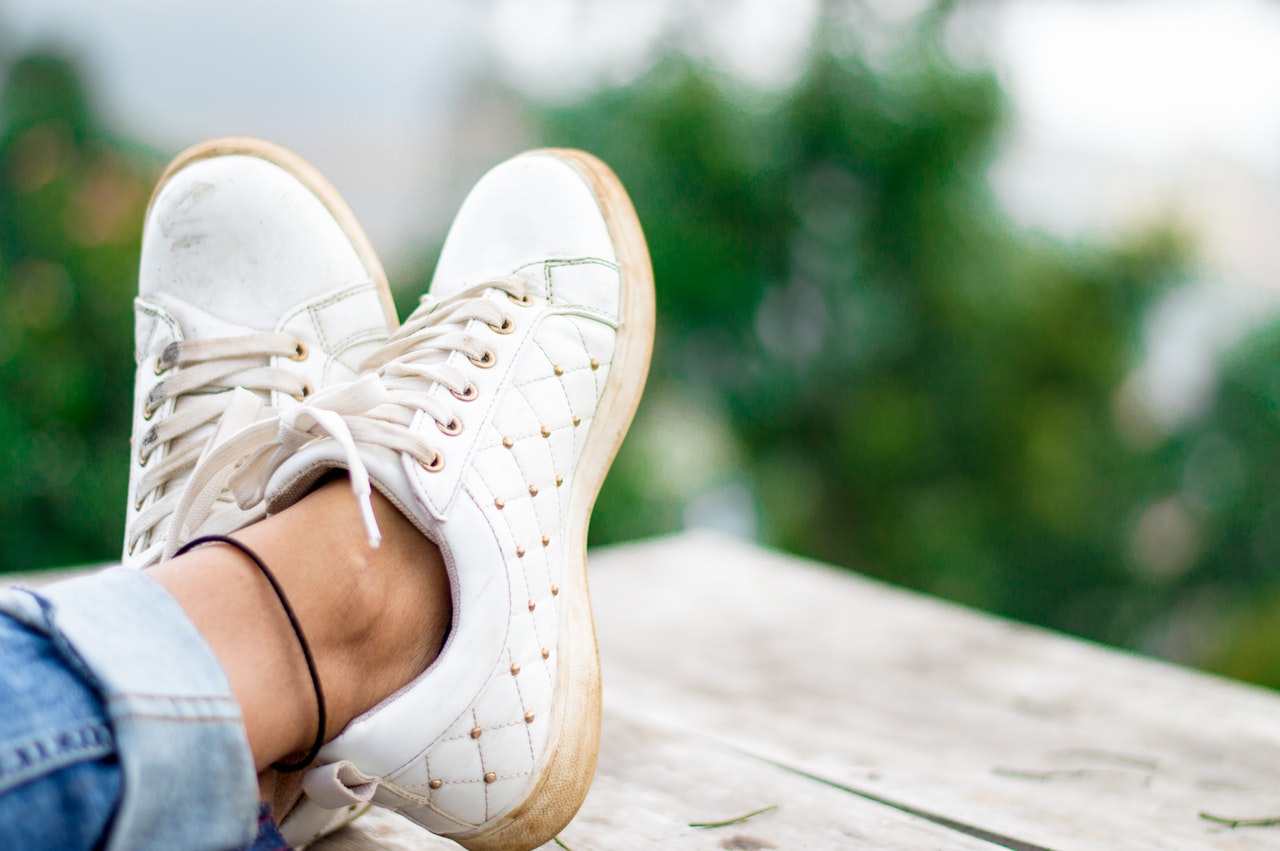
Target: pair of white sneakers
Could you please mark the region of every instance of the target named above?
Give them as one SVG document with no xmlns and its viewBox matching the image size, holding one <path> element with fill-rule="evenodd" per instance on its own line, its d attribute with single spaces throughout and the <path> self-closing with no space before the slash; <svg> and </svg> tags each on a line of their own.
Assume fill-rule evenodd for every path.
<svg viewBox="0 0 1280 851">
<path fill-rule="evenodd" d="M 135 568 L 152 565 L 198 535 L 228 533 L 299 500 L 331 470 L 346 469 L 373 542 L 378 535 L 367 494 L 375 486 L 442 550 L 453 594 L 453 623 L 438 659 L 413 682 L 355 721 L 325 747 L 304 780 L 304 798 L 281 824 L 288 841 L 302 845 L 343 824 L 370 803 L 389 807 L 471 849 L 530 848 L 549 840 L 571 819 L 586 794 L 597 756 L 600 718 L 599 667 L 586 577 L 585 540 L 591 507 L 640 399 L 652 346 L 654 307 L 651 269 L 641 229 L 624 189 L 607 167 L 581 151 L 541 150 L 518 156 L 487 173 L 466 199 L 448 235 L 428 294 L 400 329 L 382 268 L 349 208 L 318 172 L 287 151 L 256 140 L 224 138 L 182 153 L 160 179 L 144 224 L 137 317 L 133 449 L 124 561 Z"/>
</svg>

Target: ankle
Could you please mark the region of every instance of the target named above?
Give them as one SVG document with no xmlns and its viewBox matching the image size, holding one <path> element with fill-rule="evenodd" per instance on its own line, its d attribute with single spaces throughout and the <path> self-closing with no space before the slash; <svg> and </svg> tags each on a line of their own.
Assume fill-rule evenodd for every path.
<svg viewBox="0 0 1280 851">
<path fill-rule="evenodd" d="M 361 713 L 416 678 L 437 656 L 448 631 L 452 610 L 450 583 L 439 550 L 380 494 L 374 493 L 374 512 L 383 535 L 380 548 L 371 551 L 364 542 L 362 529 L 354 532 L 359 542 L 352 547 L 362 555 L 350 576 L 353 586 L 349 589 L 352 620 L 344 655 L 354 677 L 362 683 Z M 349 492 L 343 488 L 347 512 L 352 515 Z"/>
<path fill-rule="evenodd" d="M 450 588 L 438 549 L 380 494 L 374 494 L 375 514 L 383 534 L 383 544 L 376 550 L 369 548 L 346 482 L 334 481 L 323 485 L 292 508 L 242 533 L 247 540 L 260 538 L 263 548 L 274 547 L 286 588 L 305 590 L 305 596 L 295 603 L 308 638 L 318 658 L 330 716 L 326 737 L 336 735 L 349 721 L 413 679 L 436 657 L 448 627 L 451 611 Z M 330 557 L 302 564 L 297 558 L 297 550 L 280 547 L 281 542 L 307 540 L 306 551 L 334 554 Z"/>
</svg>

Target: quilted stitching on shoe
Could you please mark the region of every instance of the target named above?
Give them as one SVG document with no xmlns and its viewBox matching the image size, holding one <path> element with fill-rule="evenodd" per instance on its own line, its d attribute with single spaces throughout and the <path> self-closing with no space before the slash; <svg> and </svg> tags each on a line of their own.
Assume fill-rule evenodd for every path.
<svg viewBox="0 0 1280 851">
<path fill-rule="evenodd" d="M 429 804 L 412 812 L 412 816 L 439 833 L 480 826 L 521 800 L 544 750 L 555 682 L 559 603 L 556 592 L 563 581 L 564 545 L 574 475 L 609 369 L 616 333 L 609 324 L 580 316 L 552 315 L 543 319 L 532 346 L 526 346 L 508 391 L 488 423 L 462 487 L 478 503 L 502 543 L 510 592 L 510 624 L 506 649 L 471 707 L 420 759 L 388 778 L 396 787 L 428 798 Z"/>
</svg>

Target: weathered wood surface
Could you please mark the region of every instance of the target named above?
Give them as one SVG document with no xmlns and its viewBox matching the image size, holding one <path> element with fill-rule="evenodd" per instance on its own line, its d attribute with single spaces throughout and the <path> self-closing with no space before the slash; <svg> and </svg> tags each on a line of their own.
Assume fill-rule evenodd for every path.
<svg viewBox="0 0 1280 851">
<path fill-rule="evenodd" d="M 559 838 L 573 850 L 641 848 L 847 848 L 1180 849 L 1280 849 L 1280 827 L 1228 827 L 1202 819 L 1200 813 L 1241 818 L 1280 816 L 1280 695 L 992 618 L 820 566 L 703 533 L 594 552 L 591 570 L 605 680 L 605 729 L 599 774 L 581 813 Z M 328 841 L 327 850 L 374 848 L 370 835 L 396 824 L 383 816 Z M 711 830 L 689 828 L 687 823 L 725 818 L 773 804 L 779 808 L 738 825 Z M 402 848 L 438 848 L 406 826 L 394 829 Z"/>
<path fill-rule="evenodd" d="M 571 851 L 643 849 L 886 849 L 892 851 L 945 848 L 960 851 L 995 851 L 994 846 L 811 780 L 700 736 L 625 717 L 623 712 L 606 714 L 598 773 L 581 812 L 559 837 Z M 309 851 L 407 851 L 459 849 L 456 844 L 430 835 L 398 816 L 375 809 L 344 830 L 310 847 Z M 772 805 L 778 809 L 720 828 L 697 828 L 691 824 L 725 821 Z M 548 843 L 546 851 L 558 851 L 555 843 Z"/>
<path fill-rule="evenodd" d="M 1280 817 L 1280 695 L 1003 621 L 719 536 L 695 533 L 593 552 L 590 570 L 605 677 L 604 733 L 598 776 L 580 814 L 559 836 L 569 849 L 998 849 L 1073 851 L 1077 849 L 1280 850 L 1280 826 L 1228 827 L 1202 819 L 1200 813 L 1236 818 Z M 456 848 L 393 815 L 376 811 L 312 848 L 322 851 Z M 769 806 L 778 808 L 735 825 L 704 830 L 689 824 L 727 819 Z"/>
<path fill-rule="evenodd" d="M 685 731 L 864 794 L 1006 837 L 1008 846 L 1055 849 L 1280 849 L 1280 827 L 1223 827 L 1200 818 L 1201 812 L 1237 818 L 1280 816 L 1280 695 L 1010 623 L 712 535 L 687 535 L 602 553 L 593 562 L 593 584 L 605 670 L 606 709 Z"/>
</svg>

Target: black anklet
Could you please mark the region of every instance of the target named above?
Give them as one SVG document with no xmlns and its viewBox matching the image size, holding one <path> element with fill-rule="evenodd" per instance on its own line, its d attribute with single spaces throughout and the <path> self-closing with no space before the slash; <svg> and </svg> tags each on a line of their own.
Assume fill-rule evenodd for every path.
<svg viewBox="0 0 1280 851">
<path fill-rule="evenodd" d="M 320 680 L 313 656 L 296 616 L 277 580 L 261 559 L 244 544 L 230 537 L 219 535 L 210 535 L 197 538 L 187 543 L 175 553 L 175 558 L 198 546 L 208 543 L 223 543 L 233 546 L 253 561 L 271 585 L 295 633 L 303 653 L 314 688 L 317 703 L 318 727 L 315 739 L 309 751 L 298 761 L 290 763 L 276 762 L 271 764 L 272 768 L 287 773 L 304 770 L 318 755 L 323 745 L 327 719 L 326 707 Z"/>
</svg>

